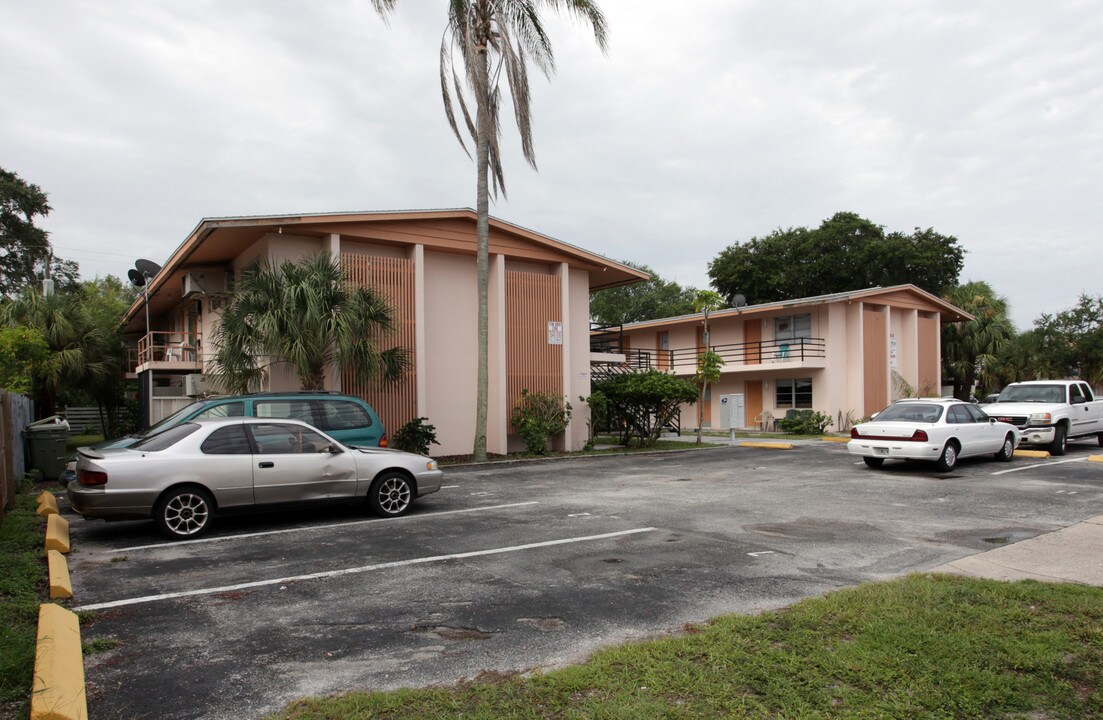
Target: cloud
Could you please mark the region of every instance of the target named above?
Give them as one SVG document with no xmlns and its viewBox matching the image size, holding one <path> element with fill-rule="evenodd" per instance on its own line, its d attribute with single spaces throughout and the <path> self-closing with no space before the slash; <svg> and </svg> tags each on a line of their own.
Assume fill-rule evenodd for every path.
<svg viewBox="0 0 1103 720">
<path fill-rule="evenodd" d="M 547 19 L 558 65 L 551 83 L 533 75 L 537 173 L 524 164 L 509 117 L 503 118 L 508 198 L 492 205 L 493 214 L 612 257 L 646 263 L 671 280 L 704 287 L 707 264 L 722 248 L 781 227 L 814 226 L 837 211 L 852 210 L 894 231 L 926 226 L 958 237 L 968 251 L 964 279 L 985 279 L 1008 298 L 1018 327 L 1101 289 L 1091 269 L 1103 264 L 1097 195 L 1103 175 L 1098 118 L 1103 114 L 1103 13 L 1092 2 L 836 2 L 828 4 L 702 0 L 689 7 L 645 0 L 604 0 L 611 45 L 603 56 L 586 28 L 562 18 Z M 444 4 L 400 3 L 386 24 L 367 2 L 125 2 L 90 4 L 43 0 L 10 5 L 0 32 L 0 77 L 8 99 L 0 109 L 0 164 L 48 191 L 54 210 L 45 224 L 61 254 L 79 261 L 85 274 L 123 274 L 135 256 L 163 261 L 203 216 L 474 205 L 474 169 L 447 127 L 440 100 L 436 60 L 444 28 Z"/>
</svg>

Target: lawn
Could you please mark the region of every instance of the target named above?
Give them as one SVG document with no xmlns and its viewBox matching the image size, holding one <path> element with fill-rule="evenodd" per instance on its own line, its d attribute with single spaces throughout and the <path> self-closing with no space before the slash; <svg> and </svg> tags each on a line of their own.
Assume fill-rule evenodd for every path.
<svg viewBox="0 0 1103 720">
<path fill-rule="evenodd" d="M 704 625 L 687 627 L 676 637 L 613 648 L 599 653 L 587 663 L 545 673 L 489 676 L 455 686 L 379 693 L 351 693 L 330 698 L 300 700 L 273 717 L 288 720 L 395 718 L 596 718 L 621 719 L 746 717 L 750 718 L 843 717 L 888 718 L 1103 718 L 1103 590 L 1086 586 L 1024 582 L 1011 584 L 941 575 L 914 575 L 893 581 L 866 584 L 802 602 L 780 611 L 722 617 Z"/>
<path fill-rule="evenodd" d="M 44 533 L 41 520 L 35 512 L 36 504 L 33 496 L 22 494 L 17 496 L 17 505 L 0 522 L 0 717 L 26 717 L 28 712 L 36 644 L 38 605 L 47 600 L 47 573 L 43 547 Z"/>
</svg>

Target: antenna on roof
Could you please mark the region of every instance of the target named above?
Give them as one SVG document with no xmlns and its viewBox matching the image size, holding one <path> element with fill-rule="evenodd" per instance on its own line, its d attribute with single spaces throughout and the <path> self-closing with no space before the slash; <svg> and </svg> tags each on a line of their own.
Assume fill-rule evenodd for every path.
<svg viewBox="0 0 1103 720">
<path fill-rule="evenodd" d="M 745 307 L 747 303 L 746 297 L 742 294 L 735 294 L 731 300 L 732 306 L 736 308 L 737 312 L 741 312 L 741 308 Z"/>
</svg>

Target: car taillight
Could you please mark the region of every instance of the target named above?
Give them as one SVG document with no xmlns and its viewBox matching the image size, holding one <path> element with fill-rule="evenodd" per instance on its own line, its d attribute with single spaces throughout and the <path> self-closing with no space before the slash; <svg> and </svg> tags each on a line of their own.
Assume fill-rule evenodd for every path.
<svg viewBox="0 0 1103 720">
<path fill-rule="evenodd" d="M 858 432 L 856 427 L 852 427 L 850 433 L 850 437 L 853 439 L 858 439 L 862 436 Z"/>
<path fill-rule="evenodd" d="M 78 469 L 77 474 L 77 478 L 80 485 L 85 486 L 100 486 L 107 485 L 108 477 L 106 472 L 82 469 Z"/>
<path fill-rule="evenodd" d="M 388 447 L 388 440 L 386 435 L 385 434 L 381 436 L 379 443 L 379 447 L 385 448 Z"/>
<path fill-rule="evenodd" d="M 927 442 L 929 438 L 926 432 L 922 430 L 916 430 L 911 438 L 913 441 L 922 442 Z"/>
</svg>

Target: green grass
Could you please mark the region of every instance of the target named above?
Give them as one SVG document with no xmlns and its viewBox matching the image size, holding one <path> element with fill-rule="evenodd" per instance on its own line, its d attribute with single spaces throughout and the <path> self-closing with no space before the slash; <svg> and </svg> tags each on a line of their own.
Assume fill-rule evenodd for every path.
<svg viewBox="0 0 1103 720">
<path fill-rule="evenodd" d="M 946 576 L 915 575 L 890 582 L 865 584 L 769 613 L 725 616 L 672 638 L 604 650 L 584 664 L 533 676 L 497 676 L 452 687 L 377 693 L 350 693 L 336 697 L 298 701 L 273 717 L 290 720 L 440 718 L 622 719 L 683 718 L 1103 718 L 1103 590 L 1078 585 L 1025 582 L 1011 584 Z"/>
<path fill-rule="evenodd" d="M 37 630 L 38 605 L 47 600 L 47 573 L 43 543 L 44 539 L 43 522 L 35 512 L 36 504 L 33 495 L 19 494 L 15 508 L 0 520 L 0 716 L 26 716 L 32 680 Z"/>
<path fill-rule="evenodd" d="M 70 435 L 67 441 L 66 447 L 68 453 L 75 453 L 76 449 L 83 446 L 88 446 L 102 441 L 106 438 L 101 434 L 90 434 L 86 435 Z"/>
</svg>

